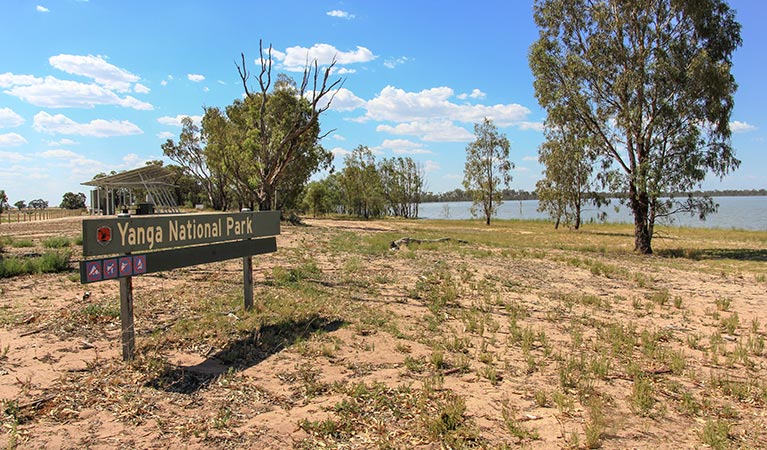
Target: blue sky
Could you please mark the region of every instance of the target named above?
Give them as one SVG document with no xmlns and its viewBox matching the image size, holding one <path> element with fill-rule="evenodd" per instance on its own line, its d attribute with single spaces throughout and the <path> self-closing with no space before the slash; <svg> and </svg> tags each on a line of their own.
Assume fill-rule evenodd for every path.
<svg viewBox="0 0 767 450">
<path fill-rule="evenodd" d="M 276 70 L 297 77 L 307 54 L 322 64 L 337 56 L 337 74 L 346 80 L 331 109 L 320 119 L 323 131 L 335 130 L 322 143 L 335 154 L 335 167 L 342 168 L 344 154 L 359 145 L 369 146 L 381 157 L 410 156 L 422 163 L 427 172 L 428 191 L 441 192 L 461 186 L 466 144 L 473 139 L 473 124 L 489 115 L 512 143 L 511 159 L 516 165 L 511 188 L 532 190 L 541 173 L 536 151 L 543 138 L 541 128 L 545 115 L 535 100 L 526 52 L 538 35 L 532 17 L 532 1 L 320 1 L 209 1 L 1 0 L 0 5 L 0 155 L 0 189 L 5 189 L 11 202 L 42 198 L 57 206 L 66 191 L 87 192 L 80 184 L 99 172 L 130 169 L 162 156 L 160 145 L 168 138 L 178 139 L 181 116 L 201 116 L 203 105 L 224 107 L 243 92 L 234 63 L 243 51 L 254 69 L 260 41 L 273 44 Z M 767 188 L 767 157 L 764 152 L 767 126 L 764 47 L 767 42 L 767 5 L 760 1 L 737 0 L 730 3 L 743 27 L 744 44 L 735 55 L 734 74 L 739 85 L 733 117 L 733 142 L 742 167 L 721 181 L 711 177 L 703 186 L 709 189 Z"/>
</svg>

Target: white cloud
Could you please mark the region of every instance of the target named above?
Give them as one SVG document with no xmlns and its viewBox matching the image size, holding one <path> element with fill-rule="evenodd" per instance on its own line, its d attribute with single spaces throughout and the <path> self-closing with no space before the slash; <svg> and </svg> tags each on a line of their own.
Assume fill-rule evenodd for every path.
<svg viewBox="0 0 767 450">
<path fill-rule="evenodd" d="M 205 76 L 200 74 L 188 74 L 187 76 L 188 80 L 189 80 L 193 82 L 200 82 L 205 80 Z"/>
<path fill-rule="evenodd" d="M 356 69 L 350 69 L 345 67 L 341 67 L 341 68 L 336 70 L 334 67 L 333 73 L 335 73 L 339 75 L 352 74 L 356 73 Z"/>
<path fill-rule="evenodd" d="M 470 95 L 471 98 L 478 99 L 484 99 L 486 96 L 486 94 L 480 90 L 478 89 L 473 89 L 471 94 Z"/>
<path fill-rule="evenodd" d="M 9 72 L 5 72 L 7 73 L 0 74 L 0 88 L 6 88 L 14 86 L 24 86 L 38 84 L 43 83 L 43 79 L 30 75 L 17 75 Z"/>
<path fill-rule="evenodd" d="M 0 108 L 0 128 L 10 128 L 17 127 L 21 125 L 25 122 L 24 118 L 11 109 L 9 108 Z"/>
<path fill-rule="evenodd" d="M 159 123 L 167 126 L 171 126 L 182 127 L 182 119 L 185 117 L 190 117 L 196 125 L 200 126 L 201 124 L 202 116 L 198 115 L 178 115 L 174 117 L 170 116 L 164 116 L 157 119 Z"/>
<path fill-rule="evenodd" d="M 175 134 L 171 132 L 164 131 L 157 134 L 157 137 L 161 139 L 172 139 L 176 137 L 176 134 Z"/>
<path fill-rule="evenodd" d="M 376 131 L 398 135 L 415 136 L 419 137 L 422 141 L 443 142 L 468 142 L 475 138 L 473 134 L 464 128 L 457 126 L 452 122 L 447 119 L 442 121 L 415 121 L 407 123 L 402 123 L 395 126 L 387 125 L 377 125 Z"/>
<path fill-rule="evenodd" d="M 758 128 L 757 127 L 748 123 L 740 121 L 734 121 L 730 123 L 730 128 L 733 133 L 738 133 L 754 131 Z"/>
<path fill-rule="evenodd" d="M 4 134 L 0 134 L 0 147 L 13 147 L 22 145 L 28 142 L 24 137 L 16 133 L 8 133 Z"/>
<path fill-rule="evenodd" d="M 336 147 L 332 149 L 331 148 L 331 153 L 335 156 L 345 156 L 351 154 L 351 152 L 347 150 L 340 147 Z"/>
<path fill-rule="evenodd" d="M 138 126 L 128 121 L 109 121 L 101 119 L 97 119 L 87 123 L 78 123 L 61 114 L 51 115 L 45 112 L 40 112 L 34 116 L 34 126 L 35 130 L 45 133 L 52 133 L 71 135 L 78 135 L 94 137 L 102 137 L 123 136 L 141 134 L 144 133 Z"/>
<path fill-rule="evenodd" d="M 399 65 L 405 64 L 407 62 L 411 60 L 410 58 L 402 56 L 403 57 L 394 58 L 390 58 L 384 61 L 384 66 L 390 69 L 393 69 Z"/>
<path fill-rule="evenodd" d="M 468 93 L 463 93 L 457 96 L 458 99 L 464 100 L 468 98 L 478 99 L 482 99 L 486 98 L 486 93 L 485 93 L 480 90 L 475 88 L 476 89 L 473 89 L 471 93 L 467 94 Z"/>
<path fill-rule="evenodd" d="M 226 82 L 221 80 L 217 80 L 217 83 L 221 85 L 227 85 L 227 83 Z"/>
<path fill-rule="evenodd" d="M 62 149 L 56 149 L 54 150 L 50 150 L 40 153 L 40 156 L 47 158 L 58 158 L 62 159 L 75 158 L 81 156 L 76 153 L 68 150 Z"/>
<path fill-rule="evenodd" d="M 521 121 L 517 125 L 520 130 L 532 130 L 540 132 L 543 132 L 545 127 L 543 122 L 539 122 Z"/>
<path fill-rule="evenodd" d="M 58 141 L 48 141 L 48 145 L 51 146 L 59 146 L 76 145 L 79 143 L 70 139 L 64 138 Z"/>
<path fill-rule="evenodd" d="M 521 159 L 524 161 L 533 162 L 538 162 L 538 157 L 536 156 L 525 156 Z"/>
<path fill-rule="evenodd" d="M 167 80 L 162 80 L 160 84 L 162 85 L 160 86 L 167 86 L 168 83 Z"/>
<path fill-rule="evenodd" d="M 454 90 L 448 87 L 437 87 L 416 92 L 409 92 L 387 85 L 379 94 L 365 103 L 366 115 L 351 120 L 359 122 L 375 121 L 382 122 L 394 122 L 395 125 L 383 124 L 378 126 L 376 130 L 395 134 L 417 136 L 426 141 L 470 141 L 473 135 L 456 123 L 472 124 L 479 123 L 486 117 L 492 120 L 499 127 L 517 126 L 523 129 L 541 129 L 542 123 L 524 121 L 531 110 L 518 104 L 499 104 L 493 105 L 471 104 L 459 104 L 450 100 L 454 97 Z M 474 90 L 476 95 L 481 95 L 481 91 Z"/>
<path fill-rule="evenodd" d="M 203 92 L 207 92 L 206 93 L 210 91 L 210 88 L 206 86 L 206 87 L 203 88 Z"/>
<path fill-rule="evenodd" d="M 146 159 L 140 157 L 134 153 L 129 153 L 122 158 L 123 164 L 129 168 L 133 168 L 145 165 Z"/>
<path fill-rule="evenodd" d="M 424 171 L 427 173 L 432 173 L 440 170 L 440 166 L 437 162 L 430 160 L 428 160 L 424 162 Z"/>
<path fill-rule="evenodd" d="M 337 111 L 351 111 L 362 107 L 366 104 L 365 100 L 358 97 L 351 91 L 345 88 L 339 88 L 336 92 L 331 105 L 331 109 Z"/>
<path fill-rule="evenodd" d="M 133 90 L 135 93 L 142 94 L 146 94 L 150 92 L 150 88 L 149 88 L 142 84 L 138 83 L 137 83 L 133 86 Z"/>
<path fill-rule="evenodd" d="M 30 76 L 18 76 L 11 74 L 0 75 L 0 86 L 4 83 L 12 83 L 12 87 L 4 92 L 36 106 L 52 108 L 92 108 L 98 105 L 114 105 L 141 110 L 152 110 L 153 106 L 149 103 L 140 101 L 130 96 L 120 97 L 114 92 L 96 84 L 87 84 L 66 80 L 62 80 L 49 76 L 41 80 Z"/>
<path fill-rule="evenodd" d="M 284 53 L 277 50 L 272 51 L 273 58 L 279 62 L 284 70 L 298 72 L 302 72 L 308 60 L 311 63 L 315 61 L 320 65 L 324 66 L 328 65 L 335 59 L 336 63 L 340 66 L 357 63 L 362 63 L 371 61 L 377 57 L 367 48 L 358 45 L 355 51 L 344 52 L 331 45 L 322 43 L 318 43 L 309 48 L 297 46 L 287 48 Z M 256 64 L 260 64 L 260 60 L 256 60 Z"/>
<path fill-rule="evenodd" d="M 346 138 L 342 135 L 335 133 L 332 136 L 333 139 L 340 141 L 346 141 Z"/>
<path fill-rule="evenodd" d="M 390 149 L 396 154 L 402 154 L 406 155 L 413 154 L 430 154 L 434 152 L 424 148 L 423 144 L 404 139 L 394 139 L 392 140 L 388 139 L 383 141 L 383 143 L 379 146 L 384 149 Z"/>
<path fill-rule="evenodd" d="M 355 18 L 355 15 L 349 13 L 349 12 L 341 10 L 332 10 L 327 12 L 326 11 L 326 15 L 337 18 L 341 18 L 349 20 Z"/>
<path fill-rule="evenodd" d="M 23 154 L 16 152 L 10 152 L 0 151 L 0 160 L 7 162 L 17 162 L 26 161 L 30 159 L 29 157 Z M 16 172 L 17 175 L 20 172 Z"/>
<path fill-rule="evenodd" d="M 92 56 L 60 54 L 49 58 L 49 63 L 54 67 L 67 73 L 92 78 L 97 84 L 101 85 L 110 90 L 121 92 L 128 92 L 132 83 L 139 81 L 140 77 L 109 63 L 100 55 Z"/>
<path fill-rule="evenodd" d="M 50 11 L 49 9 L 41 5 L 37 5 L 36 7 L 36 11 L 44 13 L 46 13 Z"/>
</svg>

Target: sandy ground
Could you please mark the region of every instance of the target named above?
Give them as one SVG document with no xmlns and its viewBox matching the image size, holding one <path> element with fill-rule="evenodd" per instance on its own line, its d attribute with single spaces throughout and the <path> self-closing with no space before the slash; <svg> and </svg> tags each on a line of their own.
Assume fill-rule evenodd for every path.
<svg viewBox="0 0 767 450">
<path fill-rule="evenodd" d="M 599 428 L 600 436 L 592 445 L 607 448 L 704 448 L 706 424 L 727 423 L 723 448 L 767 448 L 767 387 L 763 341 L 767 328 L 765 263 L 758 261 L 744 270 L 717 273 L 702 261 L 648 263 L 643 257 L 588 254 L 558 249 L 536 252 L 505 251 L 477 244 L 371 253 L 331 249 L 337 236 L 414 235 L 419 230 L 399 222 L 307 220 L 308 227 L 284 226 L 276 254 L 255 257 L 256 297 L 272 296 L 276 268 L 296 268 L 310 259 L 319 272 L 309 277 L 309 288 L 278 291 L 279 302 L 323 301 L 316 316 L 293 327 L 299 337 L 282 346 L 253 345 L 246 364 L 223 357 L 247 339 L 266 343 L 267 326 L 243 330 L 249 316 L 242 309 L 218 310 L 221 332 L 183 334 L 206 312 L 199 305 L 217 296 L 237 292 L 241 266 L 235 261 L 134 278 L 138 356 L 132 364 L 121 361 L 118 287 L 116 281 L 80 285 L 74 272 L 0 279 L 0 397 L 4 411 L 0 446 L 23 448 L 408 448 L 587 448 L 589 425 Z M 380 396 L 403 401 L 390 411 L 379 405 L 352 427 L 355 433 L 323 433 L 305 424 L 339 418 L 339 403 L 350 398 L 349 387 L 360 383 L 386 385 Z M 439 406 L 453 395 L 461 398 L 475 438 L 450 442 L 422 431 L 430 410 L 439 415 Z M 35 248 L 5 248 L 6 254 L 26 255 L 44 251 L 38 243 L 50 236 L 78 236 L 81 222 L 77 218 L 0 226 L 0 236 L 34 240 Z M 424 300 L 435 287 L 456 287 L 441 310 Z M 611 351 L 607 333 L 618 328 L 633 336 L 633 345 L 621 351 L 616 337 Z M 414 416 L 392 413 L 410 404 L 398 389 L 414 389 Z M 638 412 L 639 378 L 650 386 L 648 407 Z M 601 360 L 612 361 L 600 376 L 586 375 Z M 436 348 L 447 363 L 434 364 Z M 74 246 L 71 261 L 83 259 Z"/>
</svg>

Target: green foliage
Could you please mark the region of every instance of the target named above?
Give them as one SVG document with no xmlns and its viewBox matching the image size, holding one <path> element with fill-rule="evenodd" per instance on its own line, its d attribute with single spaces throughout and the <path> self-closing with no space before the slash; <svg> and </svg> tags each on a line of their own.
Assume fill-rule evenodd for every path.
<svg viewBox="0 0 767 450">
<path fill-rule="evenodd" d="M 69 237 L 57 236 L 55 237 L 48 238 L 42 241 L 44 247 L 49 248 L 63 248 L 68 247 L 72 245 L 72 241 Z"/>
<path fill-rule="evenodd" d="M 228 174 L 222 171 L 220 167 L 209 164 L 205 146 L 206 142 L 202 136 L 202 129 L 189 117 L 183 117 L 182 122 L 182 129 L 178 143 L 170 139 L 161 145 L 164 155 L 180 165 L 181 170 L 176 179 L 175 185 L 187 184 L 187 191 L 193 191 L 196 183 L 201 185 L 204 189 L 208 204 L 216 210 L 226 209 L 228 205 L 228 194 L 227 185 L 229 178 Z M 195 182 L 190 185 L 184 182 L 186 178 L 190 178 Z"/>
<path fill-rule="evenodd" d="M 512 178 L 509 171 L 515 166 L 509 160 L 510 145 L 506 136 L 498 132 L 497 128 L 490 119 L 485 118 L 482 123 L 474 125 L 474 132 L 476 139 L 466 147 L 466 160 L 464 174 L 463 186 L 472 196 L 473 202 L 471 210 L 473 215 L 484 217 L 488 226 L 502 201 L 502 192 L 503 186 L 508 187 Z"/>
<path fill-rule="evenodd" d="M 656 219 L 678 211 L 703 216 L 716 208 L 710 198 L 689 196 L 677 201 L 671 192 L 690 192 L 700 185 L 708 172 L 722 177 L 739 166 L 730 142 L 730 118 L 736 84 L 731 72 L 733 51 L 741 44 L 740 29 L 733 11 L 724 0 L 699 1 L 648 0 L 639 7 L 633 2 L 613 0 L 594 2 L 583 0 L 536 0 L 533 17 L 540 30 L 539 39 L 532 45 L 529 56 L 537 99 L 547 113 L 547 127 L 565 127 L 588 139 L 587 147 L 600 163 L 599 177 L 604 187 L 614 192 L 625 192 L 627 203 L 634 215 L 636 251 L 652 253 L 651 241 Z"/>
<path fill-rule="evenodd" d="M 84 209 L 86 206 L 86 197 L 84 193 L 78 193 L 68 192 L 63 195 L 62 201 L 60 207 L 64 209 Z"/>
<path fill-rule="evenodd" d="M 8 278 L 24 274 L 29 274 L 52 273 L 65 271 L 69 269 L 68 265 L 70 256 L 70 252 L 50 251 L 38 257 L 28 258 L 10 257 L 0 258 L 0 278 Z"/>
<path fill-rule="evenodd" d="M 425 174 L 423 168 L 410 157 L 398 157 L 394 158 L 385 158 L 377 165 L 382 188 L 382 193 L 390 214 L 396 217 L 417 218 L 418 214 L 418 206 L 421 200 L 425 183 Z"/>
<path fill-rule="evenodd" d="M 11 240 L 10 245 L 15 248 L 30 248 L 34 246 L 34 242 L 28 239 L 23 239 L 21 240 Z"/>
<path fill-rule="evenodd" d="M 716 450 L 723 450 L 730 447 L 730 442 L 729 438 L 730 430 L 730 425 L 727 421 L 721 420 L 716 420 L 708 419 L 700 433 L 700 440 L 706 445 Z"/>
<path fill-rule="evenodd" d="M 206 144 L 204 154 L 207 165 L 211 170 L 225 175 L 239 204 L 253 208 L 257 205 L 259 210 L 290 209 L 297 207 L 299 197 L 310 176 L 317 171 L 330 166 L 333 155 L 320 145 L 319 116 L 330 107 L 333 89 L 342 81 L 327 82 L 335 62 L 320 70 L 316 65 L 307 67 L 300 87 L 288 76 L 280 74 L 272 87 L 272 71 L 271 48 L 266 56 L 261 49 L 262 66 L 258 78 L 259 91 L 251 91 L 248 85 L 250 75 L 243 54 L 242 64 L 238 69 L 245 91 L 244 99 L 236 99 L 226 109 L 207 107 L 202 122 L 202 133 Z"/>
<path fill-rule="evenodd" d="M 31 208 L 36 209 L 44 209 L 48 208 L 48 202 L 44 200 L 40 199 L 37 199 L 30 201 L 28 206 Z"/>
<path fill-rule="evenodd" d="M 385 212 L 385 204 L 383 194 L 383 187 L 380 174 L 376 167 L 375 156 L 368 147 L 360 145 L 344 158 L 344 168 L 339 177 L 339 184 L 345 213 L 365 218 L 381 217 Z"/>
<path fill-rule="evenodd" d="M 548 126 L 545 132 L 547 140 L 539 148 L 539 162 L 546 167 L 543 172 L 544 178 L 535 183 L 539 202 L 538 210 L 548 212 L 550 217 L 555 221 L 555 228 L 559 228 L 560 222 L 577 230 L 581 224 L 581 209 L 589 199 L 589 191 L 593 183 L 592 176 L 594 158 L 593 153 L 587 151 L 587 139 L 577 134 L 575 129 L 571 129 L 565 126 Z M 600 198 L 592 195 L 591 198 L 596 204 L 600 204 Z"/>
</svg>

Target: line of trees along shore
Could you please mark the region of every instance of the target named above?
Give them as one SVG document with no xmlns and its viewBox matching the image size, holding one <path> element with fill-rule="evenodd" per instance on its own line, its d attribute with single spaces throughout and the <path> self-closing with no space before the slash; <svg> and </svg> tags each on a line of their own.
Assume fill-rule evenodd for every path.
<svg viewBox="0 0 767 450">
<path fill-rule="evenodd" d="M 539 149 L 539 160 L 546 169 L 536 191 L 542 210 L 548 211 L 555 222 L 578 226 L 582 204 L 606 200 L 599 191 L 615 193 L 634 215 L 634 248 L 638 253 L 651 254 L 655 220 L 676 213 L 698 214 L 701 218 L 717 209 L 713 200 L 700 188 L 707 174 L 723 177 L 740 166 L 731 143 L 730 120 L 737 86 L 731 72 L 733 52 L 741 45 L 740 26 L 726 0 L 645 0 L 639 1 L 535 0 L 533 10 L 539 34 L 528 55 L 536 97 L 546 114 L 544 125 L 545 142 Z M 170 140 L 162 147 L 166 155 L 196 177 L 206 191 L 210 205 L 217 209 L 247 206 L 256 209 L 296 209 L 304 207 L 316 214 L 332 211 L 368 218 L 384 215 L 417 216 L 419 202 L 431 200 L 473 200 L 472 211 L 484 216 L 487 223 L 505 197 L 534 195 L 510 190 L 509 140 L 494 127 L 491 117 L 474 126 L 476 140 L 467 146 L 463 190 L 437 196 L 424 194 L 423 170 L 407 158 L 376 161 L 368 147 L 360 146 L 345 158 L 345 169 L 306 186 L 313 173 L 330 167 L 332 155 L 321 146 L 319 116 L 328 109 L 343 80 L 329 80 L 334 64 L 322 70 L 308 63 L 300 84 L 280 74 L 272 84 L 272 56 L 260 46 L 260 69 L 255 90 L 250 87 L 251 74 L 242 55 L 242 65 L 237 65 L 245 95 L 225 108 L 206 108 L 201 128 L 186 120 L 179 143 Z"/>
</svg>

